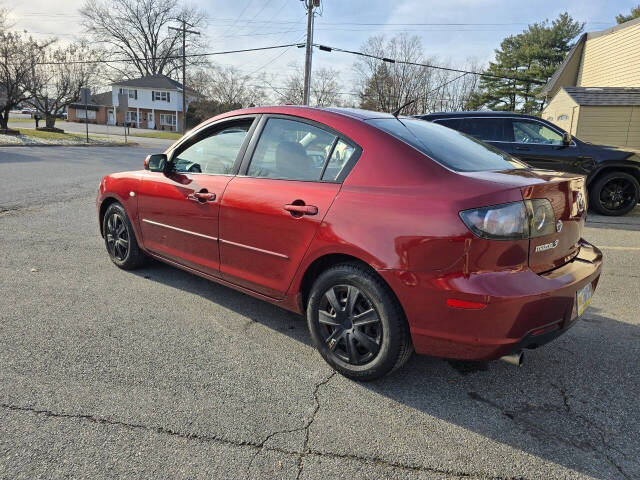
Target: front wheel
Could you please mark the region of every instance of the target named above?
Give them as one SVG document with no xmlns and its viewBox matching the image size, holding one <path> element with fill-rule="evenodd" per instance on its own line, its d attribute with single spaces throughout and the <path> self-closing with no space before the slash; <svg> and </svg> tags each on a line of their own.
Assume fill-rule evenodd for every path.
<svg viewBox="0 0 640 480">
<path fill-rule="evenodd" d="M 612 172 L 604 175 L 597 179 L 590 189 L 590 204 L 597 212 L 604 215 L 615 216 L 623 215 L 631 211 L 636 205 L 640 199 L 640 185 L 637 179 L 633 176 L 624 172 Z"/>
<path fill-rule="evenodd" d="M 138 246 L 134 231 L 126 212 L 122 205 L 118 203 L 113 203 L 107 209 L 103 218 L 103 231 L 106 249 L 112 262 L 122 269 L 128 270 L 136 268 L 144 264 L 145 256 Z"/>
<path fill-rule="evenodd" d="M 409 358 L 413 351 L 407 322 L 399 304 L 387 285 L 366 269 L 356 264 L 343 264 L 328 269 L 319 276 L 312 287 L 307 306 L 307 320 L 313 342 L 321 355 L 332 367 L 345 376 L 357 380 L 369 381 L 379 378 L 401 367 Z"/>
</svg>

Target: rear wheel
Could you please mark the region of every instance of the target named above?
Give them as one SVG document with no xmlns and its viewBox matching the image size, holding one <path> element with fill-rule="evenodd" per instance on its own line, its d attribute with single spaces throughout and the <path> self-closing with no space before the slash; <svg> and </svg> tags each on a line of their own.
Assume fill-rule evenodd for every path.
<svg viewBox="0 0 640 480">
<path fill-rule="evenodd" d="M 364 381 L 377 379 L 401 367 L 409 358 L 413 351 L 407 322 L 396 299 L 386 284 L 370 272 L 356 264 L 343 264 L 331 268 L 321 274 L 312 287 L 307 307 L 307 320 L 314 344 L 325 360 L 340 373 L 350 378 Z"/>
<path fill-rule="evenodd" d="M 122 269 L 130 270 L 141 266 L 145 260 L 145 256 L 138 246 L 132 226 L 124 209 L 120 203 L 113 203 L 107 209 L 103 218 L 103 231 L 106 248 L 112 262 Z"/>
<path fill-rule="evenodd" d="M 640 185 L 637 179 L 633 176 L 624 172 L 612 172 L 604 175 L 597 179 L 590 189 L 590 204 L 597 212 L 604 215 L 615 216 L 623 215 L 634 209 L 640 198 Z"/>
</svg>

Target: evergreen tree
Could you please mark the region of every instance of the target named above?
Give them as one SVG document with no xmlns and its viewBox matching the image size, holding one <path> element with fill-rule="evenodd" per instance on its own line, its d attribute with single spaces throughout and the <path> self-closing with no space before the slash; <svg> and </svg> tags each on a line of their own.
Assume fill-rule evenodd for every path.
<svg viewBox="0 0 640 480">
<path fill-rule="evenodd" d="M 617 23 L 620 24 L 634 19 L 640 17 L 640 4 L 635 7 L 631 9 L 630 13 L 628 15 L 622 14 L 617 15 L 616 18 Z"/>
<path fill-rule="evenodd" d="M 566 12 L 550 23 L 546 21 L 530 25 L 522 33 L 505 38 L 497 50 L 495 59 L 484 72 L 493 76 L 485 76 L 481 78 L 479 92 L 471 97 L 468 107 L 474 109 L 486 107 L 492 110 L 513 111 L 536 114 L 544 108 L 544 102 L 536 97 L 545 82 L 551 77 L 573 45 L 572 40 L 583 31 L 584 24 L 576 21 Z"/>
</svg>

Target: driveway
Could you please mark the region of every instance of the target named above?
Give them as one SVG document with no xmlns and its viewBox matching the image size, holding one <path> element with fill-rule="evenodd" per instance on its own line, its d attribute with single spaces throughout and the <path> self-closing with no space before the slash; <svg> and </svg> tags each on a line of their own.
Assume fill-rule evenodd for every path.
<svg viewBox="0 0 640 480">
<path fill-rule="evenodd" d="M 484 364 L 415 356 L 400 372 L 374 383 L 356 383 L 335 374 L 312 348 L 304 319 L 250 297 L 157 262 L 135 272 L 120 271 L 108 259 L 96 224 L 94 199 L 99 178 L 107 172 L 139 168 L 147 150 L 138 148 L 0 148 L 0 479 L 59 478 L 263 478 L 541 479 L 570 478 L 623 479 L 640 478 L 640 361 L 640 209 L 624 218 L 591 217 L 584 236 L 604 249 L 605 267 L 592 306 L 570 332 L 541 349 L 529 351 L 521 369 L 499 362 Z"/>
</svg>

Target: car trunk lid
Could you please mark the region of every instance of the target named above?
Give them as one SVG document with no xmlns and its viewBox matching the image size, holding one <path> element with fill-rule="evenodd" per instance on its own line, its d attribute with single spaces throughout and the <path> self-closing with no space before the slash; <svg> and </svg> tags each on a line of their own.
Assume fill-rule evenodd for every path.
<svg viewBox="0 0 640 480">
<path fill-rule="evenodd" d="M 536 176 L 545 181 L 520 187 L 524 200 L 547 199 L 551 204 L 555 219 L 555 227 L 552 233 L 539 237 L 530 238 L 529 255 L 529 267 L 534 271 L 539 273 L 551 270 L 567 263 L 578 253 L 580 240 L 583 234 L 584 224 L 587 209 L 586 200 L 585 181 L 584 177 L 556 172 L 536 171 Z"/>
</svg>

